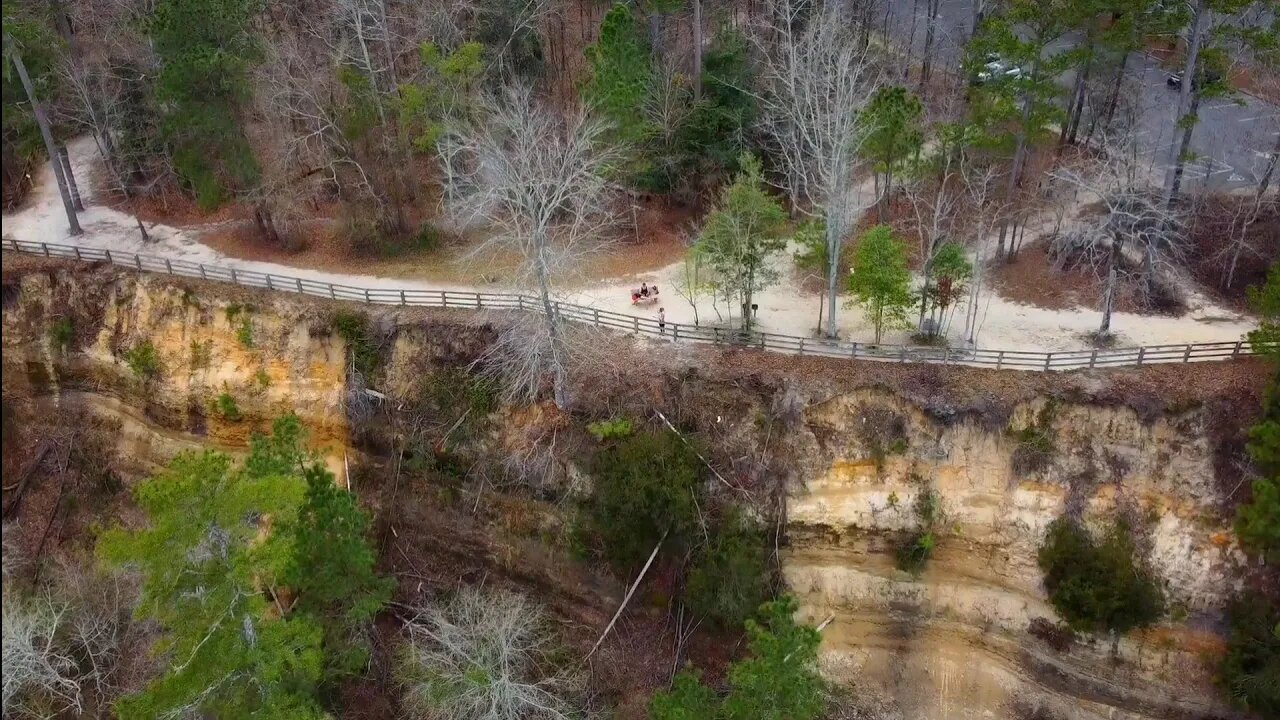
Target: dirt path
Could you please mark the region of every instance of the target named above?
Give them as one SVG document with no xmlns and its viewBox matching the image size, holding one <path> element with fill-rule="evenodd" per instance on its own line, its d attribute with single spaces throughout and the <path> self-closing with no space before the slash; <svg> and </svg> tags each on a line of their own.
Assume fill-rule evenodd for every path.
<svg viewBox="0 0 1280 720">
<path fill-rule="evenodd" d="M 131 216 L 95 202 L 97 192 L 91 185 L 98 156 L 93 140 L 84 136 L 68 144 L 71 160 L 87 209 L 79 214 L 84 234 L 70 238 L 50 166 L 46 162 L 24 209 L 3 216 L 3 237 L 25 241 L 70 244 L 115 250 L 362 287 L 469 291 L 513 289 L 497 285 L 475 286 L 350 273 L 335 273 L 268 262 L 242 260 L 225 255 L 202 243 L 200 228 L 180 228 L 157 224 L 147 226 L 153 242 L 143 243 Z M 978 345 L 984 348 L 1014 350 L 1066 350 L 1087 347 L 1086 335 L 1097 328 L 1099 313 L 1088 309 L 1054 310 L 1014 303 L 985 288 L 980 303 Z M 1236 340 L 1255 325 L 1251 319 L 1192 294 L 1188 312 L 1178 317 L 1115 313 L 1113 327 L 1124 345 L 1153 345 Z M 632 307 L 629 290 L 643 280 L 660 287 L 667 318 L 674 322 L 694 322 L 694 308 L 674 291 L 684 271 L 682 262 L 633 278 L 605 279 L 563 293 L 562 300 L 619 312 L 656 316 L 659 306 Z M 789 252 L 775 259 L 782 281 L 756 295 L 758 329 L 792 335 L 811 335 L 817 323 L 819 297 L 791 285 L 791 256 Z M 838 318 L 842 338 L 870 341 L 873 330 L 858 308 L 844 309 Z M 703 325 L 727 322 L 723 303 L 714 308 L 709 298 L 699 300 L 697 314 Z M 949 330 L 952 344 L 962 345 L 963 309 Z M 909 331 L 886 332 L 885 343 L 909 343 Z"/>
</svg>

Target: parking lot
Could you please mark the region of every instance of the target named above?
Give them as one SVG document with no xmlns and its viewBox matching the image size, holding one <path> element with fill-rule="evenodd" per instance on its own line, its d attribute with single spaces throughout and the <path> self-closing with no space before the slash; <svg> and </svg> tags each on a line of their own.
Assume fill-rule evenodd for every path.
<svg viewBox="0 0 1280 720">
<path fill-rule="evenodd" d="M 1185 169 L 1184 188 L 1198 185 L 1221 189 L 1247 187 L 1257 184 L 1280 133 L 1280 107 L 1240 92 L 1237 98 L 1208 100 L 1199 110 L 1200 121 L 1193 135 L 1191 148 L 1195 158 Z M 1156 171 L 1162 173 L 1167 169 L 1173 137 L 1178 90 L 1166 84 L 1168 74 L 1154 57 L 1143 54 L 1130 58 L 1129 75 L 1141 94 L 1131 99 L 1144 126 L 1139 130 L 1140 143 Z M 960 63 L 972 21 L 972 0 L 942 0 L 934 35 L 935 62 L 942 66 L 955 67 Z M 927 6 L 924 1 L 909 3 L 898 0 L 888 0 L 888 19 L 884 26 L 894 41 L 912 47 L 912 53 L 923 54 Z M 1070 48 L 1079 39 L 1068 34 L 1049 47 L 1050 53 Z M 1060 79 L 1068 89 L 1075 78 L 1070 72 Z M 875 16 L 883 23 L 885 5 Z"/>
</svg>

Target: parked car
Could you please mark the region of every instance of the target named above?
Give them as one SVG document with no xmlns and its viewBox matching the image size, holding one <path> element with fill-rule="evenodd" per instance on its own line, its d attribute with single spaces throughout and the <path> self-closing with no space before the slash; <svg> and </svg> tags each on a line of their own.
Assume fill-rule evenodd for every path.
<svg viewBox="0 0 1280 720">
<path fill-rule="evenodd" d="M 988 54 L 982 69 L 977 72 L 974 83 L 980 85 L 996 80 L 1013 79 L 1021 78 L 1025 74 L 1022 68 L 1007 61 L 994 54 Z"/>
<path fill-rule="evenodd" d="M 1200 74 L 1200 83 L 1215 84 L 1222 79 L 1221 73 L 1211 69 L 1203 69 Z M 1182 84 L 1184 73 L 1180 71 L 1167 74 L 1166 83 L 1169 87 L 1176 88 L 1180 88 Z"/>
</svg>

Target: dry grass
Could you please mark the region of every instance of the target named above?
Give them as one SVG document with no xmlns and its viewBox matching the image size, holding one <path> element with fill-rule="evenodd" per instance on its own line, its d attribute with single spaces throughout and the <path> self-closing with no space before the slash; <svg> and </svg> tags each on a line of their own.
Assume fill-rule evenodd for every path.
<svg viewBox="0 0 1280 720">
<path fill-rule="evenodd" d="M 1012 262 L 993 262 L 990 275 L 991 281 L 1001 296 L 1015 302 L 1053 310 L 1069 310 L 1079 308 L 1096 309 L 1100 307 L 1104 288 L 1103 279 L 1088 268 L 1077 268 L 1059 272 L 1054 270 L 1048 252 L 1047 243 L 1036 241 L 1023 247 Z M 1182 308 L 1148 308 L 1141 301 L 1134 288 L 1122 286 L 1117 294 L 1115 310 L 1121 312 L 1178 315 Z"/>
<path fill-rule="evenodd" d="M 1209 196 L 1202 199 L 1191 224 L 1190 232 L 1192 245 L 1190 271 L 1205 291 L 1233 307 L 1243 309 L 1247 307 L 1247 287 L 1264 283 L 1268 269 L 1280 256 L 1280 204 L 1262 205 L 1259 217 L 1248 227 L 1249 244 L 1256 252 L 1242 252 L 1231 287 L 1224 288 L 1225 270 L 1229 258 L 1222 255 L 1230 236 L 1239 236 L 1237 213 L 1241 206 L 1252 207 L 1253 198 L 1237 196 Z"/>
<path fill-rule="evenodd" d="M 251 220 L 241 220 L 227 223 L 202 234 L 202 241 L 219 252 L 238 259 L 276 263 L 338 273 L 358 272 L 377 276 L 480 285 L 509 282 L 515 278 L 520 258 L 515 252 L 476 258 L 470 256 L 473 244 L 468 238 L 447 238 L 436 248 L 425 250 L 412 249 L 388 258 L 357 254 L 336 236 L 336 220 L 321 218 L 309 222 L 306 245 L 300 250 L 290 251 L 262 242 Z M 679 230 L 691 220 L 692 210 L 652 202 L 637 210 L 635 232 L 628 231 L 608 252 L 589 259 L 581 271 L 580 282 L 631 277 L 663 268 L 679 260 L 686 249 Z"/>
</svg>

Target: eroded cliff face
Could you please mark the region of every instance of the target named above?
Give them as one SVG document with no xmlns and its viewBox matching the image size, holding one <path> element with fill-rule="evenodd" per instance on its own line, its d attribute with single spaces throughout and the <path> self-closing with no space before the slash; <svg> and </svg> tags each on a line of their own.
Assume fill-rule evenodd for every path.
<svg viewBox="0 0 1280 720">
<path fill-rule="evenodd" d="M 751 474 L 739 460 L 769 455 L 767 474 L 788 490 L 781 554 L 782 577 L 813 622 L 834 618 L 823 630 L 822 659 L 830 677 L 886 699 L 892 716 L 913 720 L 1017 717 L 1015 703 L 1040 704 L 1064 718 L 1152 720 L 1229 716 L 1211 682 L 1212 657 L 1221 649 L 1220 612 L 1244 561 L 1222 510 L 1220 416 L 1193 402 L 1178 409 L 1092 400 L 1089 391 L 1106 397 L 1120 375 L 1048 376 L 977 373 L 919 379 L 947 396 L 937 403 L 891 383 L 898 366 L 824 365 L 803 380 L 793 359 L 740 354 L 699 355 L 688 348 L 617 361 L 643 371 L 594 380 L 574 414 L 498 411 L 488 435 L 475 439 L 496 454 L 510 452 L 531 425 L 551 423 L 568 438 L 593 417 L 648 417 L 657 409 L 707 441 L 712 459 L 736 481 Z M 298 413 L 341 483 L 361 452 L 350 445 L 346 347 L 332 328 L 333 305 L 127 274 L 83 275 L 64 269 L 6 275 L 3 326 L 4 390 L 51 406 L 75 402 L 119 424 L 118 451 L 143 474 L 182 450 L 211 446 L 237 453 L 247 447 L 249 434 L 285 412 Z M 1043 630 L 1058 622 L 1043 592 L 1036 554 L 1047 525 L 1068 510 L 1098 524 L 1122 511 L 1141 530 L 1141 546 L 1168 585 L 1173 615 L 1155 628 L 1119 640 L 1078 638 L 1068 646 Z M 478 521 L 439 502 L 422 502 L 397 520 L 400 531 L 417 522 L 421 549 L 436 543 L 443 573 L 471 562 L 473 573 L 510 572 L 603 624 L 618 601 L 619 584 L 571 566 L 550 539 L 563 534 L 556 512 L 530 525 L 526 500 L 511 497 L 485 506 L 510 507 Z M 392 407 L 411 402 L 432 372 L 469 363 L 492 337 L 489 330 L 447 315 L 394 320 L 382 346 L 380 385 Z M 912 506 L 926 487 L 938 493 L 944 513 L 936 551 L 918 576 L 896 569 L 894 548 L 919 522 Z M 129 351 L 149 341 L 160 364 L 154 378 L 141 377 L 129 366 Z M 953 402 L 954 388 L 970 379 L 999 378 L 984 400 Z M 375 512 L 405 505 L 401 494 L 368 488 Z M 394 460 L 381 463 L 363 447 L 371 470 L 391 478 Z M 217 403 L 223 393 L 235 399 L 240 419 L 227 418 Z M 54 347 L 62 317 L 72 324 L 68 348 Z M 1035 428 L 1041 442 L 1028 453 L 1026 428 Z M 563 457 L 563 467 L 581 467 L 581 458 Z M 573 453 L 562 439 L 554 451 Z"/>
<path fill-rule="evenodd" d="M 73 273 L 29 273 L 5 288 L 8 299 L 3 317 L 4 380 L 6 389 L 48 404 L 73 403 L 121 423 L 119 454 L 144 468 L 163 463 L 179 451 L 199 444 L 233 451 L 246 449 L 251 432 L 268 428 L 272 419 L 290 411 L 299 415 L 317 447 L 340 480 L 344 479 L 342 455 L 347 442 L 347 423 L 343 409 L 346 371 L 345 348 L 341 339 L 325 331 L 312 334 L 307 316 L 293 306 L 286 312 L 264 304 L 262 296 L 203 295 L 147 277 L 121 276 L 112 282 L 80 282 Z M 155 349 L 155 374 L 139 374 L 130 364 L 130 353 L 146 343 Z M 224 395 L 235 408 L 221 402 Z"/>
<path fill-rule="evenodd" d="M 1017 406 L 1006 430 L 967 420 L 944 426 L 890 393 L 873 391 L 842 395 L 807 408 L 804 421 L 814 440 L 802 487 L 789 502 L 791 546 L 784 556 L 783 574 L 811 619 L 836 618 L 823 636 L 823 651 L 833 674 L 875 686 L 895 700 L 907 718 L 1005 717 L 1016 702 L 1038 703 L 1073 718 L 1198 718 L 1223 713 L 1205 661 L 1221 644 L 1210 628 L 1244 559 L 1219 511 L 1213 452 L 1204 412 L 1193 410 L 1147 422 L 1129 408 L 1051 403 L 1043 399 Z M 1174 621 L 1120 640 L 1115 658 L 1106 639 L 1079 640 L 1061 652 L 1029 630 L 1038 617 L 1057 622 L 1042 588 L 1036 554 L 1048 524 L 1068 510 L 1096 522 L 1122 512 L 1135 520 L 1150 561 L 1167 583 Z M 895 567 L 895 543 L 920 523 L 913 509 L 917 496 L 931 486 L 940 496 L 944 514 L 936 552 L 917 577 Z M 1034 463 L 1018 453 L 1023 442 L 1014 431 L 1037 425 L 1054 446 Z"/>
</svg>

